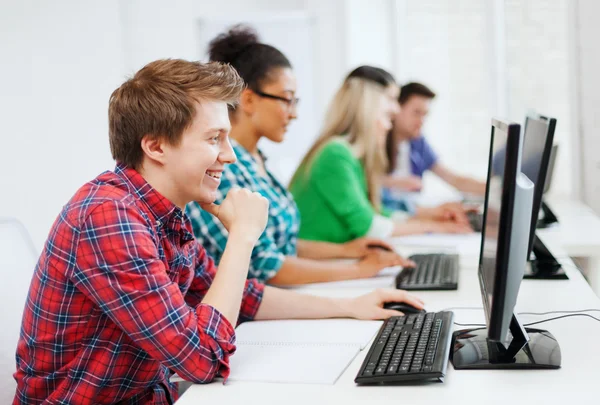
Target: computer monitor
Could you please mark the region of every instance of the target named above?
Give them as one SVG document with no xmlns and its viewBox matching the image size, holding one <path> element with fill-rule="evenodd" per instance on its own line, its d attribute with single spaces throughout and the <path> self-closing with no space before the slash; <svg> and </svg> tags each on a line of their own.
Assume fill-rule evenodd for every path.
<svg viewBox="0 0 600 405">
<path fill-rule="evenodd" d="M 548 193 L 550 189 L 553 177 L 554 170 L 557 154 L 558 156 L 558 145 L 554 144 L 556 145 L 552 145 L 552 149 L 551 149 L 546 178 L 546 180 L 544 184 L 543 193 L 544 194 Z"/>
<path fill-rule="evenodd" d="M 536 228 L 539 224 L 538 217 L 543 205 L 543 197 L 551 170 L 550 166 L 555 158 L 552 152 L 556 150 L 553 144 L 557 119 L 543 116 L 527 116 L 525 123 L 521 170 L 524 174 L 534 182 L 534 192 L 532 210 L 531 227 L 528 251 L 529 264 L 525 274 L 525 278 L 547 279 L 568 279 L 566 273 L 550 251 L 536 235 Z M 544 216 L 548 219 L 547 208 L 543 208 Z"/>
<path fill-rule="evenodd" d="M 542 199 L 552 156 L 554 136 L 557 119 L 547 117 L 530 115 L 526 117 L 522 151 L 521 172 L 527 176 L 534 184 L 534 191 L 532 207 L 531 226 L 529 236 L 527 257 L 531 260 L 525 272 L 525 278 L 548 279 L 568 279 L 560 264 L 537 236 L 535 231 L 538 224 L 538 219 L 541 207 L 543 206 Z M 493 159 L 493 174 L 502 172 L 504 168 L 504 160 L 495 155 Z"/>
<path fill-rule="evenodd" d="M 523 145 L 521 171 L 534 183 L 534 191 L 531 224 L 531 231 L 528 252 L 528 257 L 531 252 L 535 235 L 535 231 L 542 200 L 549 164 L 556 124 L 556 119 L 552 118 L 527 116 L 525 122 L 525 127 L 523 139 Z"/>
<path fill-rule="evenodd" d="M 556 341 L 547 331 L 523 328 L 513 312 L 526 265 L 531 220 L 534 185 L 521 171 L 523 144 L 520 132 L 520 125 L 493 119 L 484 212 L 483 228 L 478 275 L 487 327 L 454 332 L 452 361 L 456 369 L 499 368 L 558 368 L 560 364 L 560 350 Z M 504 170 L 495 170 L 494 166 L 499 159 Z"/>
</svg>

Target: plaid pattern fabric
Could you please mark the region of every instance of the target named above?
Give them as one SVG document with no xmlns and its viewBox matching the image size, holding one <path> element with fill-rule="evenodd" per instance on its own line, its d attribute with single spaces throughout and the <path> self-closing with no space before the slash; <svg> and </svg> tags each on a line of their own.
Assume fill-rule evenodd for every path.
<svg viewBox="0 0 600 405">
<path fill-rule="evenodd" d="M 228 359 L 235 349 L 234 328 L 215 308 L 201 303 L 217 271 L 213 262 L 193 238 L 189 221 L 182 211 L 151 187 L 136 170 L 119 165 L 114 172 L 105 172 L 79 189 L 62 211 L 53 225 L 35 271 L 26 303 L 17 351 L 17 370 L 15 376 L 18 386 L 14 404 L 170 404 L 176 399 L 177 387 L 168 380 L 173 371 L 188 380 L 199 383 L 209 381 L 219 374 L 225 378 L 229 375 Z M 246 285 L 239 321 L 252 320 L 261 302 L 263 285 L 249 281 Z"/>
<path fill-rule="evenodd" d="M 246 149 L 232 139 L 231 143 L 238 159 L 235 163 L 227 165 L 221 179 L 216 204 L 221 203 L 230 189 L 234 187 L 246 188 L 259 193 L 269 200 L 269 216 L 266 228 L 253 249 L 248 278 L 256 278 L 264 283 L 273 277 L 281 267 L 286 256 L 292 256 L 296 255 L 297 238 L 300 224 L 300 218 L 298 210 L 292 196 L 280 182 L 267 170 L 267 176 L 262 176 L 258 171 L 258 164 Z M 186 211 L 191 221 L 194 233 L 198 241 L 218 263 L 224 251 L 228 236 L 228 232 L 217 218 L 202 209 L 198 203 L 193 202 L 187 205 Z"/>
</svg>

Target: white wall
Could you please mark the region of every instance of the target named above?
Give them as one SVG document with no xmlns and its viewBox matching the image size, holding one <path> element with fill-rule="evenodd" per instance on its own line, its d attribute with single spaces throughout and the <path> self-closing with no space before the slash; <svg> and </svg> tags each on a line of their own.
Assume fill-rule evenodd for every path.
<svg viewBox="0 0 600 405">
<path fill-rule="evenodd" d="M 1 131 L 3 156 L 0 160 L 0 216 L 14 216 L 24 222 L 32 235 L 37 247 L 41 248 L 50 227 L 60 210 L 78 187 L 102 171 L 114 167 L 108 148 L 107 109 L 109 96 L 122 80 L 123 67 L 118 0 L 101 1 L 34 1 L 13 1 L 3 6 L 0 15 L 0 50 L 2 57 L 0 68 L 0 90 Z"/>
<path fill-rule="evenodd" d="M 348 69 L 363 65 L 375 65 L 393 72 L 396 67 L 395 28 L 395 13 L 394 1 L 386 0 L 346 0 L 345 6 L 345 37 L 346 55 L 345 62 Z"/>
<path fill-rule="evenodd" d="M 54 219 L 64 204 L 81 184 L 114 165 L 109 153 L 107 129 L 107 108 L 109 95 L 125 78 L 147 62 L 164 57 L 198 58 L 199 46 L 196 28 L 199 17 L 222 15 L 224 9 L 242 17 L 258 13 L 304 12 L 313 16 L 313 68 L 314 128 L 319 127 L 324 109 L 347 72 L 358 64 L 370 63 L 394 70 L 402 80 L 410 73 L 410 65 L 397 46 L 410 44 L 412 39 L 394 37 L 397 26 L 394 11 L 398 4 L 407 4 L 407 0 L 376 0 L 367 2 L 358 0 L 263 0 L 255 1 L 233 0 L 210 1 L 176 0 L 167 2 L 156 0 L 107 0 L 100 2 L 89 0 L 21 1 L 3 1 L 0 16 L 0 86 L 1 136 L 4 154 L 0 162 L 0 216 L 14 216 L 23 221 L 32 233 L 36 246 L 40 248 Z M 580 74 L 579 92 L 581 141 L 583 154 L 573 153 L 575 165 L 581 158 L 585 183 L 583 197 L 600 212 L 600 184 L 597 176 L 599 141 L 596 131 L 599 127 L 600 83 L 596 73 L 600 67 L 596 38 L 600 37 L 600 30 L 594 20 L 600 4 L 592 0 L 579 0 L 576 14 L 579 24 L 574 37 L 580 49 L 577 67 Z M 316 133 L 302 134 L 302 142 L 310 143 Z"/>
<path fill-rule="evenodd" d="M 584 201 L 600 214 L 600 75 L 600 46 L 597 41 L 600 36 L 600 26 L 596 18 L 600 13 L 600 2 L 593 0 L 578 0 L 576 4 L 576 33 L 578 62 L 577 66 L 578 80 L 577 92 L 578 102 L 578 119 L 580 134 L 580 152 L 573 161 L 581 167 L 583 180 L 581 195 Z"/>
<path fill-rule="evenodd" d="M 226 14 L 239 15 L 240 21 L 257 13 L 305 12 L 314 17 L 313 38 L 313 83 L 301 83 L 300 86 L 312 86 L 314 121 L 309 132 L 298 137 L 308 146 L 316 135 L 324 109 L 353 63 L 361 58 L 359 51 L 346 46 L 346 8 L 351 4 L 341 0 L 322 1 L 316 0 L 226 0 L 217 2 L 186 0 L 163 1 L 155 0 L 111 0 L 100 2 L 93 1 L 59 0 L 51 2 L 41 0 L 15 1 L 3 6 L 0 15 L 0 52 L 11 64 L 0 63 L 0 106 L 2 113 L 2 140 L 7 154 L 0 162 L 0 188 L 4 198 L 0 199 L 0 216 L 14 216 L 23 221 L 32 234 L 37 247 L 41 248 L 50 227 L 60 210 L 78 187 L 101 172 L 114 166 L 108 147 L 107 108 L 109 95 L 123 80 L 149 61 L 167 57 L 198 59 L 200 46 L 197 29 L 198 19 Z M 385 48 L 378 52 L 372 46 L 368 51 L 385 55 Z M 277 156 L 281 159 L 299 159 L 301 156 Z M 380 16 L 374 7 L 372 18 Z M 366 7 L 355 1 L 354 7 Z"/>
<path fill-rule="evenodd" d="M 344 32 L 341 28 L 345 9 L 349 5 L 339 0 L 326 2 L 293 0 L 287 1 L 252 1 L 232 0 L 217 3 L 204 1 L 180 0 L 170 1 L 167 8 L 162 0 L 133 0 L 125 3 L 123 19 L 127 60 L 127 70 L 133 72 L 152 60 L 164 57 L 207 60 L 206 50 L 208 42 L 219 33 L 236 23 L 246 23 L 256 28 L 262 41 L 277 46 L 291 61 L 296 74 L 298 86 L 297 94 L 301 99 L 298 111 L 298 119 L 292 124 L 282 145 L 275 145 L 266 140 L 261 141 L 261 147 L 269 158 L 269 167 L 282 182 L 287 183 L 318 132 L 326 105 L 347 71 Z"/>
</svg>

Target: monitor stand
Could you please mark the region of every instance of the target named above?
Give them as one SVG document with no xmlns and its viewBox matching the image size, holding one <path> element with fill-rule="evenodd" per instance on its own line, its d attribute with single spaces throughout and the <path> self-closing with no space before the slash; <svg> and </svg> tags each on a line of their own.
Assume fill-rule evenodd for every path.
<svg viewBox="0 0 600 405">
<path fill-rule="evenodd" d="M 538 220 L 536 226 L 539 230 L 540 229 L 546 228 L 553 224 L 558 223 L 558 219 L 557 217 L 546 203 L 543 200 L 541 203 L 541 211 L 543 215 Z"/>
<path fill-rule="evenodd" d="M 512 339 L 508 345 L 503 342 L 488 340 L 488 330 L 484 328 L 461 330 L 453 332 L 451 360 L 455 369 L 556 369 L 561 367 L 561 353 L 559 344 L 556 340 L 548 331 L 531 328 L 524 328 L 514 314 L 511 320 L 509 338 L 512 333 Z"/>
<path fill-rule="evenodd" d="M 566 280 L 568 277 L 566 273 L 560 264 L 541 240 L 535 234 L 534 237 L 532 251 L 533 259 L 529 260 L 526 267 L 524 277 L 526 279 Z"/>
</svg>

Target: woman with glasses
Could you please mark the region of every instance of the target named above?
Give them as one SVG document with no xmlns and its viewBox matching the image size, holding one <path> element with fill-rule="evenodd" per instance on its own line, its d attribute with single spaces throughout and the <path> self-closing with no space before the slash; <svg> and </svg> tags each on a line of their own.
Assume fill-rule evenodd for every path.
<svg viewBox="0 0 600 405">
<path fill-rule="evenodd" d="M 385 267 L 413 264 L 392 252 L 391 247 L 381 240 L 369 239 L 348 240 L 343 244 L 312 242 L 299 239 L 300 217 L 292 196 L 286 189 L 269 171 L 265 163 L 265 157 L 258 148 L 258 142 L 263 137 L 275 143 L 282 142 L 290 122 L 296 118 L 296 80 L 289 60 L 276 48 L 259 42 L 256 32 L 248 27 L 237 26 L 212 40 L 209 51 L 211 61 L 227 62 L 235 68 L 248 86 L 242 93 L 238 105 L 230 108 L 231 131 L 229 136 L 237 157 L 237 161 L 224 167 L 216 203 L 220 203 L 232 187 L 242 187 L 260 193 L 269 200 L 270 206 L 267 228 L 253 250 L 248 277 L 279 285 L 288 285 L 371 277 Z M 218 220 L 200 208 L 199 204 L 193 203 L 186 208 L 197 238 L 218 263 L 227 243 L 227 232 Z M 326 260 L 335 258 L 361 259 L 352 263 Z"/>
<path fill-rule="evenodd" d="M 386 147 L 386 136 L 392 125 L 391 119 L 398 111 L 398 87 L 391 74 L 379 68 L 368 66 L 361 66 L 349 74 L 331 102 L 321 134 L 302 161 L 291 182 L 290 189 L 294 196 L 303 219 L 299 234 L 303 239 L 341 243 L 364 236 L 383 238 L 395 236 L 433 232 L 460 233 L 471 231 L 462 207 L 442 206 L 424 211 L 424 215 L 409 217 L 409 213 L 400 211 L 392 212 L 381 207 L 381 181 L 387 168 Z"/>
</svg>

